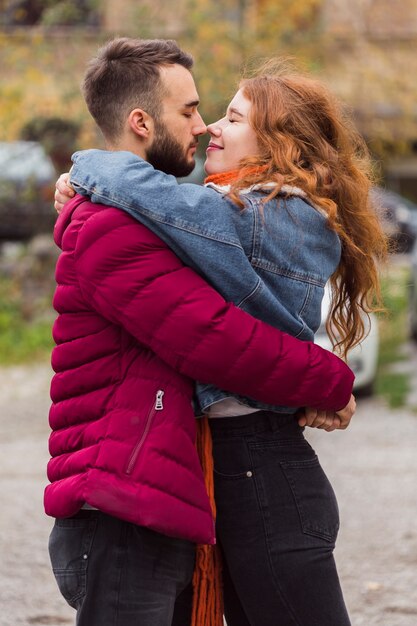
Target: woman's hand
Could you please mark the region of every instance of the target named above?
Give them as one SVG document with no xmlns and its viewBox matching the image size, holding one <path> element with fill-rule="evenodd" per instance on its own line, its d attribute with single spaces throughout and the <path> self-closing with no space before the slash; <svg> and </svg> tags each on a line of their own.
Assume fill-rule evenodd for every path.
<svg viewBox="0 0 417 626">
<path fill-rule="evenodd" d="M 69 173 L 63 173 L 59 178 L 56 183 L 56 188 L 54 198 L 55 199 L 54 206 L 59 215 L 64 207 L 65 203 L 69 201 L 75 194 L 74 189 L 70 186 L 69 179 Z"/>
<path fill-rule="evenodd" d="M 327 432 L 331 432 L 337 429 L 346 429 L 349 425 L 354 413 L 356 409 L 356 402 L 354 397 L 352 394 L 349 402 L 344 408 L 337 412 L 318 410 L 311 407 L 306 407 L 303 415 L 299 417 L 298 422 L 301 427 L 307 426 L 326 430 Z"/>
</svg>

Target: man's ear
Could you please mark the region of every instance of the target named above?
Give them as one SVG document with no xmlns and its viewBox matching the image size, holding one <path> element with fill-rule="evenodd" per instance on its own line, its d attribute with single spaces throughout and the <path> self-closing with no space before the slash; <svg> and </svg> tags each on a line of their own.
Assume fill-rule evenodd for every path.
<svg viewBox="0 0 417 626">
<path fill-rule="evenodd" d="M 148 141 L 150 140 L 153 132 L 154 125 L 152 117 L 146 112 L 141 109 L 136 108 L 130 112 L 128 119 L 128 123 L 129 127 L 132 132 L 143 140 Z"/>
</svg>

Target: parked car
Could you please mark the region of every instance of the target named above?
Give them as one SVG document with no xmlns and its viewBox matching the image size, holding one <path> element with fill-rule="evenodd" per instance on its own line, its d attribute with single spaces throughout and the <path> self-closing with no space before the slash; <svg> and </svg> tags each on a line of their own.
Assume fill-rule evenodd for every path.
<svg viewBox="0 0 417 626">
<path fill-rule="evenodd" d="M 0 142 L 0 240 L 24 240 L 42 232 L 51 232 L 55 221 L 56 215 L 53 209 L 53 198 L 55 181 L 57 176 L 51 160 L 40 143 L 25 141 Z"/>
<path fill-rule="evenodd" d="M 411 259 L 411 274 L 410 279 L 409 302 L 410 335 L 413 340 L 417 342 L 417 239 L 412 250 Z"/>
<path fill-rule="evenodd" d="M 376 378 L 379 348 L 378 320 L 375 315 L 371 314 L 369 323 L 367 316 L 364 316 L 365 326 L 369 332 L 360 344 L 356 346 L 349 352 L 347 361 L 355 376 L 354 391 L 362 396 L 372 395 Z M 315 342 L 322 347 L 330 351 L 333 351 L 331 342 L 326 330 L 326 321 L 328 317 L 330 309 L 330 290 L 326 287 L 324 297 L 322 303 L 322 322 L 315 336 Z"/>
<path fill-rule="evenodd" d="M 384 231 L 393 245 L 394 252 L 410 252 L 417 237 L 417 204 L 392 191 L 379 187 L 374 187 L 371 192 L 371 197 L 381 219 Z"/>
</svg>

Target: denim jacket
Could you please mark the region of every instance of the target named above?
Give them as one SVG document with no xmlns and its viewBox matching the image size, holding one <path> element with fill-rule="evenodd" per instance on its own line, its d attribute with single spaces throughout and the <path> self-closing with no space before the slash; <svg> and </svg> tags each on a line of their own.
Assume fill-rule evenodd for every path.
<svg viewBox="0 0 417 626">
<path fill-rule="evenodd" d="M 184 183 L 179 185 L 175 178 L 156 170 L 147 162 L 130 152 L 111 152 L 90 150 L 73 154 L 71 184 L 78 193 L 91 196 L 92 201 L 120 208 L 151 229 L 188 265 L 210 282 L 227 301 L 232 301 L 250 314 L 302 340 L 312 340 L 321 320 L 321 304 L 325 284 L 338 265 L 341 253 L 340 241 L 336 233 L 329 228 L 326 216 L 309 202 L 301 190 L 284 187 L 278 198 L 264 203 L 266 190 L 253 188 L 243 193 L 244 209 L 239 208 L 215 188 Z M 202 411 L 223 398 L 234 397 L 247 406 L 281 412 L 295 412 L 295 407 L 271 406 L 206 385 L 197 383 L 196 394 Z"/>
</svg>

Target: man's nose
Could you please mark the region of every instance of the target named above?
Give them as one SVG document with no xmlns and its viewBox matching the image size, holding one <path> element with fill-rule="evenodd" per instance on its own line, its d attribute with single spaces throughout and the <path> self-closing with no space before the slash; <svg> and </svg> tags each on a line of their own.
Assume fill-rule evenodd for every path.
<svg viewBox="0 0 417 626">
<path fill-rule="evenodd" d="M 204 122 L 201 116 L 199 115 L 197 120 L 193 127 L 193 128 L 192 132 L 193 136 L 197 136 L 205 134 L 207 131 L 207 127 Z"/>
</svg>

